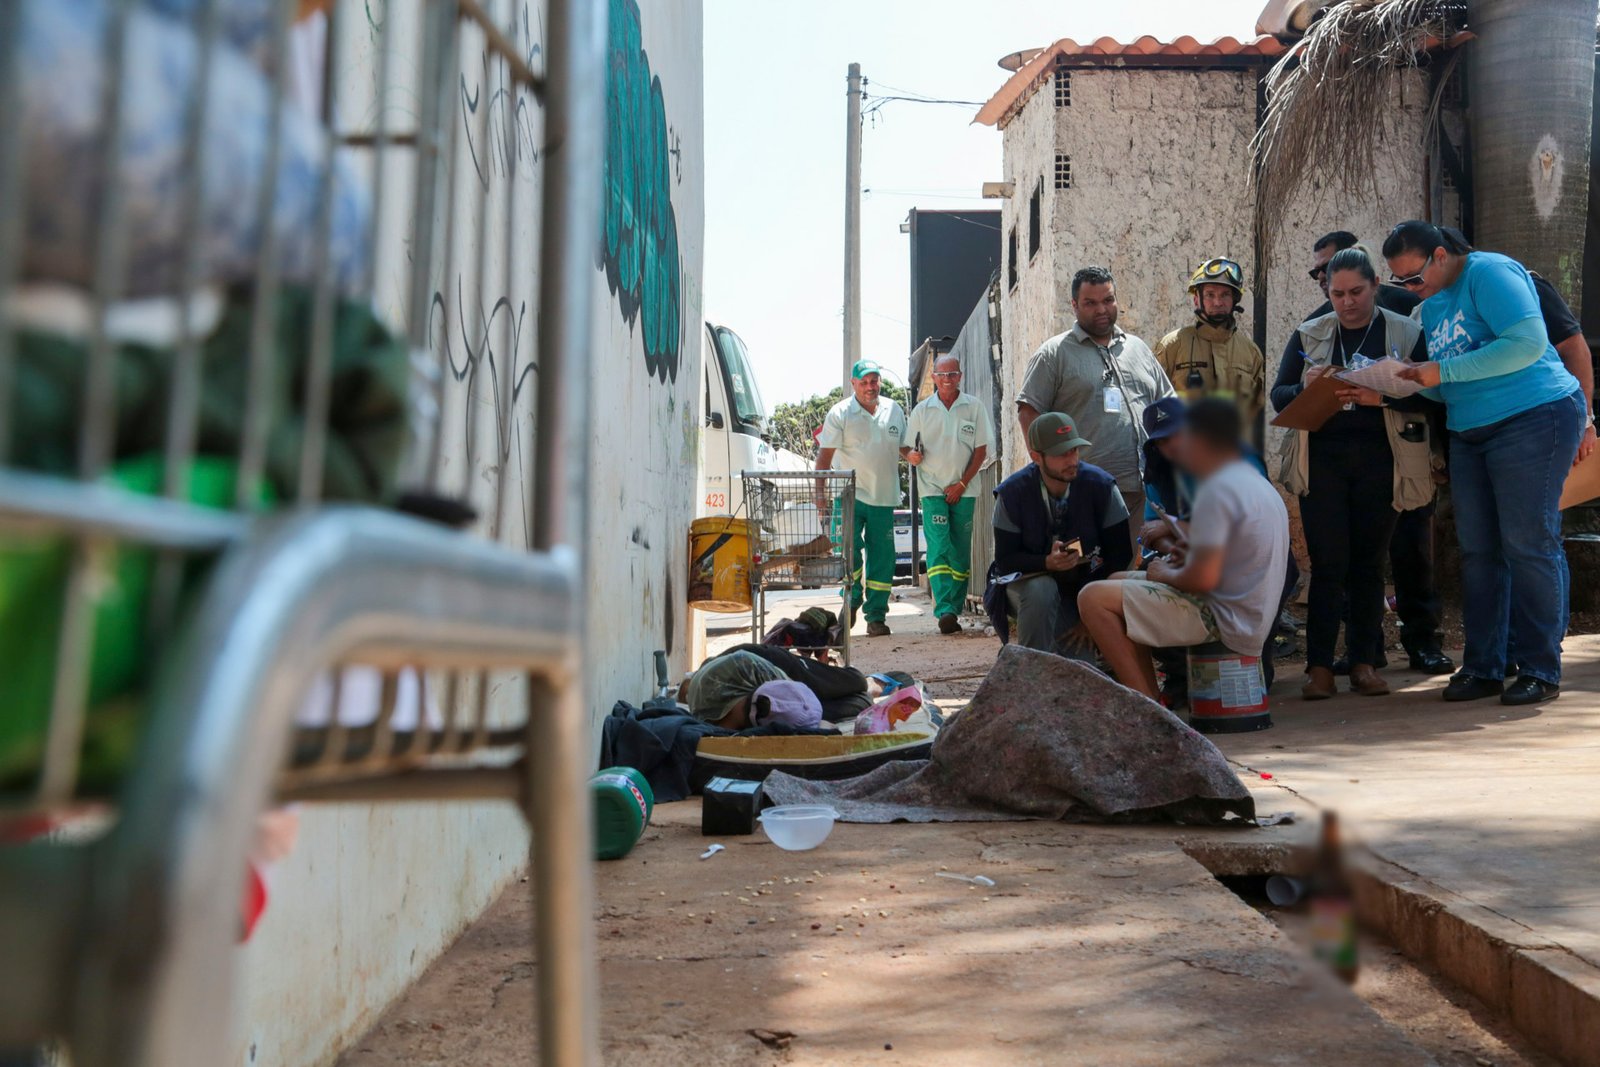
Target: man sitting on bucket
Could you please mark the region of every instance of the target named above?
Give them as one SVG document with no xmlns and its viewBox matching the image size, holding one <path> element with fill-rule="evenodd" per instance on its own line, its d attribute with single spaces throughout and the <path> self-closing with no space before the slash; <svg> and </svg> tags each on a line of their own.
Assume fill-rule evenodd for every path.
<svg viewBox="0 0 1600 1067">
<path fill-rule="evenodd" d="M 1082 658 L 1088 644 L 1078 639 L 1077 592 L 1094 577 L 1109 575 L 1129 565 L 1132 555 L 1128 510 L 1112 474 L 1080 459 L 1090 443 L 1079 434 L 1072 416 L 1052 411 L 1034 418 L 1025 434 L 1032 463 L 1003 481 L 995 491 L 993 523 L 996 550 L 983 603 L 1003 643 L 1011 639 L 1010 618 L 1016 618 L 1016 641 L 1028 648 Z"/>
<path fill-rule="evenodd" d="M 1155 700 L 1160 697 L 1151 649 L 1187 647 L 1219 641 L 1242 656 L 1259 656 L 1276 618 L 1289 546 L 1287 511 L 1276 489 L 1246 460 L 1241 443 L 1242 421 L 1234 403 L 1211 397 L 1197 402 L 1186 414 L 1177 442 L 1183 466 L 1200 480 L 1186 542 L 1175 545 L 1165 558 L 1152 559 L 1145 574 L 1123 574 L 1085 585 L 1078 597 L 1079 614 L 1106 662 L 1121 683 Z"/>
</svg>

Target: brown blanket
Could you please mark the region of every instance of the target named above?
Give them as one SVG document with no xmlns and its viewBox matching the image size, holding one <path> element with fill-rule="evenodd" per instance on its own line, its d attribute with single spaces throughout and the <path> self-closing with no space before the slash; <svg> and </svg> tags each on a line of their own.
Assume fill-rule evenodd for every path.
<svg viewBox="0 0 1600 1067">
<path fill-rule="evenodd" d="M 806 781 L 777 771 L 767 777 L 764 792 L 773 804 L 822 803 L 835 807 L 844 822 L 996 821 L 1035 818 L 1080 821 L 1145 821 L 1165 818 L 1184 823 L 1254 825 L 1253 799 L 1213 744 L 1161 706 L 1080 663 L 1010 644 L 1003 651 L 969 707 L 951 720 L 936 739 L 929 760 L 889 763 L 859 778 L 833 782 Z"/>
</svg>

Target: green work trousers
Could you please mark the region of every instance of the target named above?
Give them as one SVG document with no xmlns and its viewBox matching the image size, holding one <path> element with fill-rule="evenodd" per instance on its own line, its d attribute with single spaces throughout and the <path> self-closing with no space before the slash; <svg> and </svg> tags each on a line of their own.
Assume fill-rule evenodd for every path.
<svg viewBox="0 0 1600 1067">
<path fill-rule="evenodd" d="M 954 505 L 947 503 L 943 495 L 921 497 L 922 530 L 927 546 L 927 575 L 937 618 L 961 614 L 964 608 L 970 576 L 973 521 L 976 499 L 964 495 Z"/>
<path fill-rule="evenodd" d="M 854 567 L 850 579 L 851 610 L 861 609 L 868 622 L 885 622 L 895 571 L 894 512 L 893 507 L 867 505 L 857 502 L 854 506 L 854 528 L 851 542 Z"/>
</svg>

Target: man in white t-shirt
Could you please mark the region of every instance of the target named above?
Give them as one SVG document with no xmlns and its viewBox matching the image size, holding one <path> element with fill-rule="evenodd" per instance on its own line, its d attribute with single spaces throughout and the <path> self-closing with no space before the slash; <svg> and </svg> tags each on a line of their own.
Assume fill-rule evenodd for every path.
<svg viewBox="0 0 1600 1067">
<path fill-rule="evenodd" d="M 894 400 L 881 396 L 880 366 L 864 359 L 852 367 L 852 394 L 828 411 L 818 442 L 817 470 L 852 469 L 855 473 L 854 529 L 850 533 L 855 568 L 850 576 L 852 615 L 858 607 L 866 617 L 868 637 L 890 634 L 886 619 L 895 566 L 893 515 L 900 502 L 899 471 L 900 451 L 906 435 L 906 415 Z"/>
<path fill-rule="evenodd" d="M 1287 510 L 1275 488 L 1241 454 L 1242 423 L 1236 406 L 1225 400 L 1210 398 L 1197 402 L 1186 414 L 1178 445 L 1184 468 L 1200 479 L 1186 541 L 1174 548 L 1166 559 L 1153 559 L 1145 575 L 1129 574 L 1084 586 L 1078 601 L 1081 618 L 1119 682 L 1154 699 L 1160 699 L 1151 648 L 1191 646 L 1219 641 L 1241 655 L 1258 656 L 1276 619 L 1289 547 Z"/>
<path fill-rule="evenodd" d="M 909 415 L 908 440 L 902 443 L 901 453 L 916 470 L 923 528 L 927 544 L 927 575 L 941 633 L 952 634 L 962 630 L 958 617 L 965 605 L 968 588 L 974 515 L 978 490 L 975 480 L 993 445 L 992 422 L 981 400 L 960 390 L 962 370 L 958 357 L 949 353 L 936 359 L 932 374 L 935 392 L 917 405 Z"/>
</svg>

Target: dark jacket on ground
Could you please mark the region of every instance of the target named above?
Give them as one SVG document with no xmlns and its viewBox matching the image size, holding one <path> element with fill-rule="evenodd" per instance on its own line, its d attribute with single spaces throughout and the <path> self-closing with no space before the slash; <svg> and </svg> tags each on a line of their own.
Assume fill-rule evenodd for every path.
<svg viewBox="0 0 1600 1067">
<path fill-rule="evenodd" d="M 1001 641 L 1009 640 L 1009 606 L 1005 586 L 995 584 L 994 578 L 1015 573 L 1030 574 L 1045 572 L 1045 559 L 1055 541 L 1080 540 L 1086 561 L 1099 554 L 1099 565 L 1087 563 L 1072 571 L 1055 574 L 1063 597 L 1076 598 L 1078 591 L 1087 583 L 1128 567 L 1133 556 L 1128 519 L 1106 528 L 1108 509 L 1118 487 L 1114 478 L 1101 468 L 1083 462 L 1069 492 L 1065 517 L 1054 523 L 1043 499 L 1040 468 L 1032 462 L 1000 484 L 994 492 L 1018 533 L 995 529 L 995 558 L 990 568 L 984 603 Z"/>
</svg>

